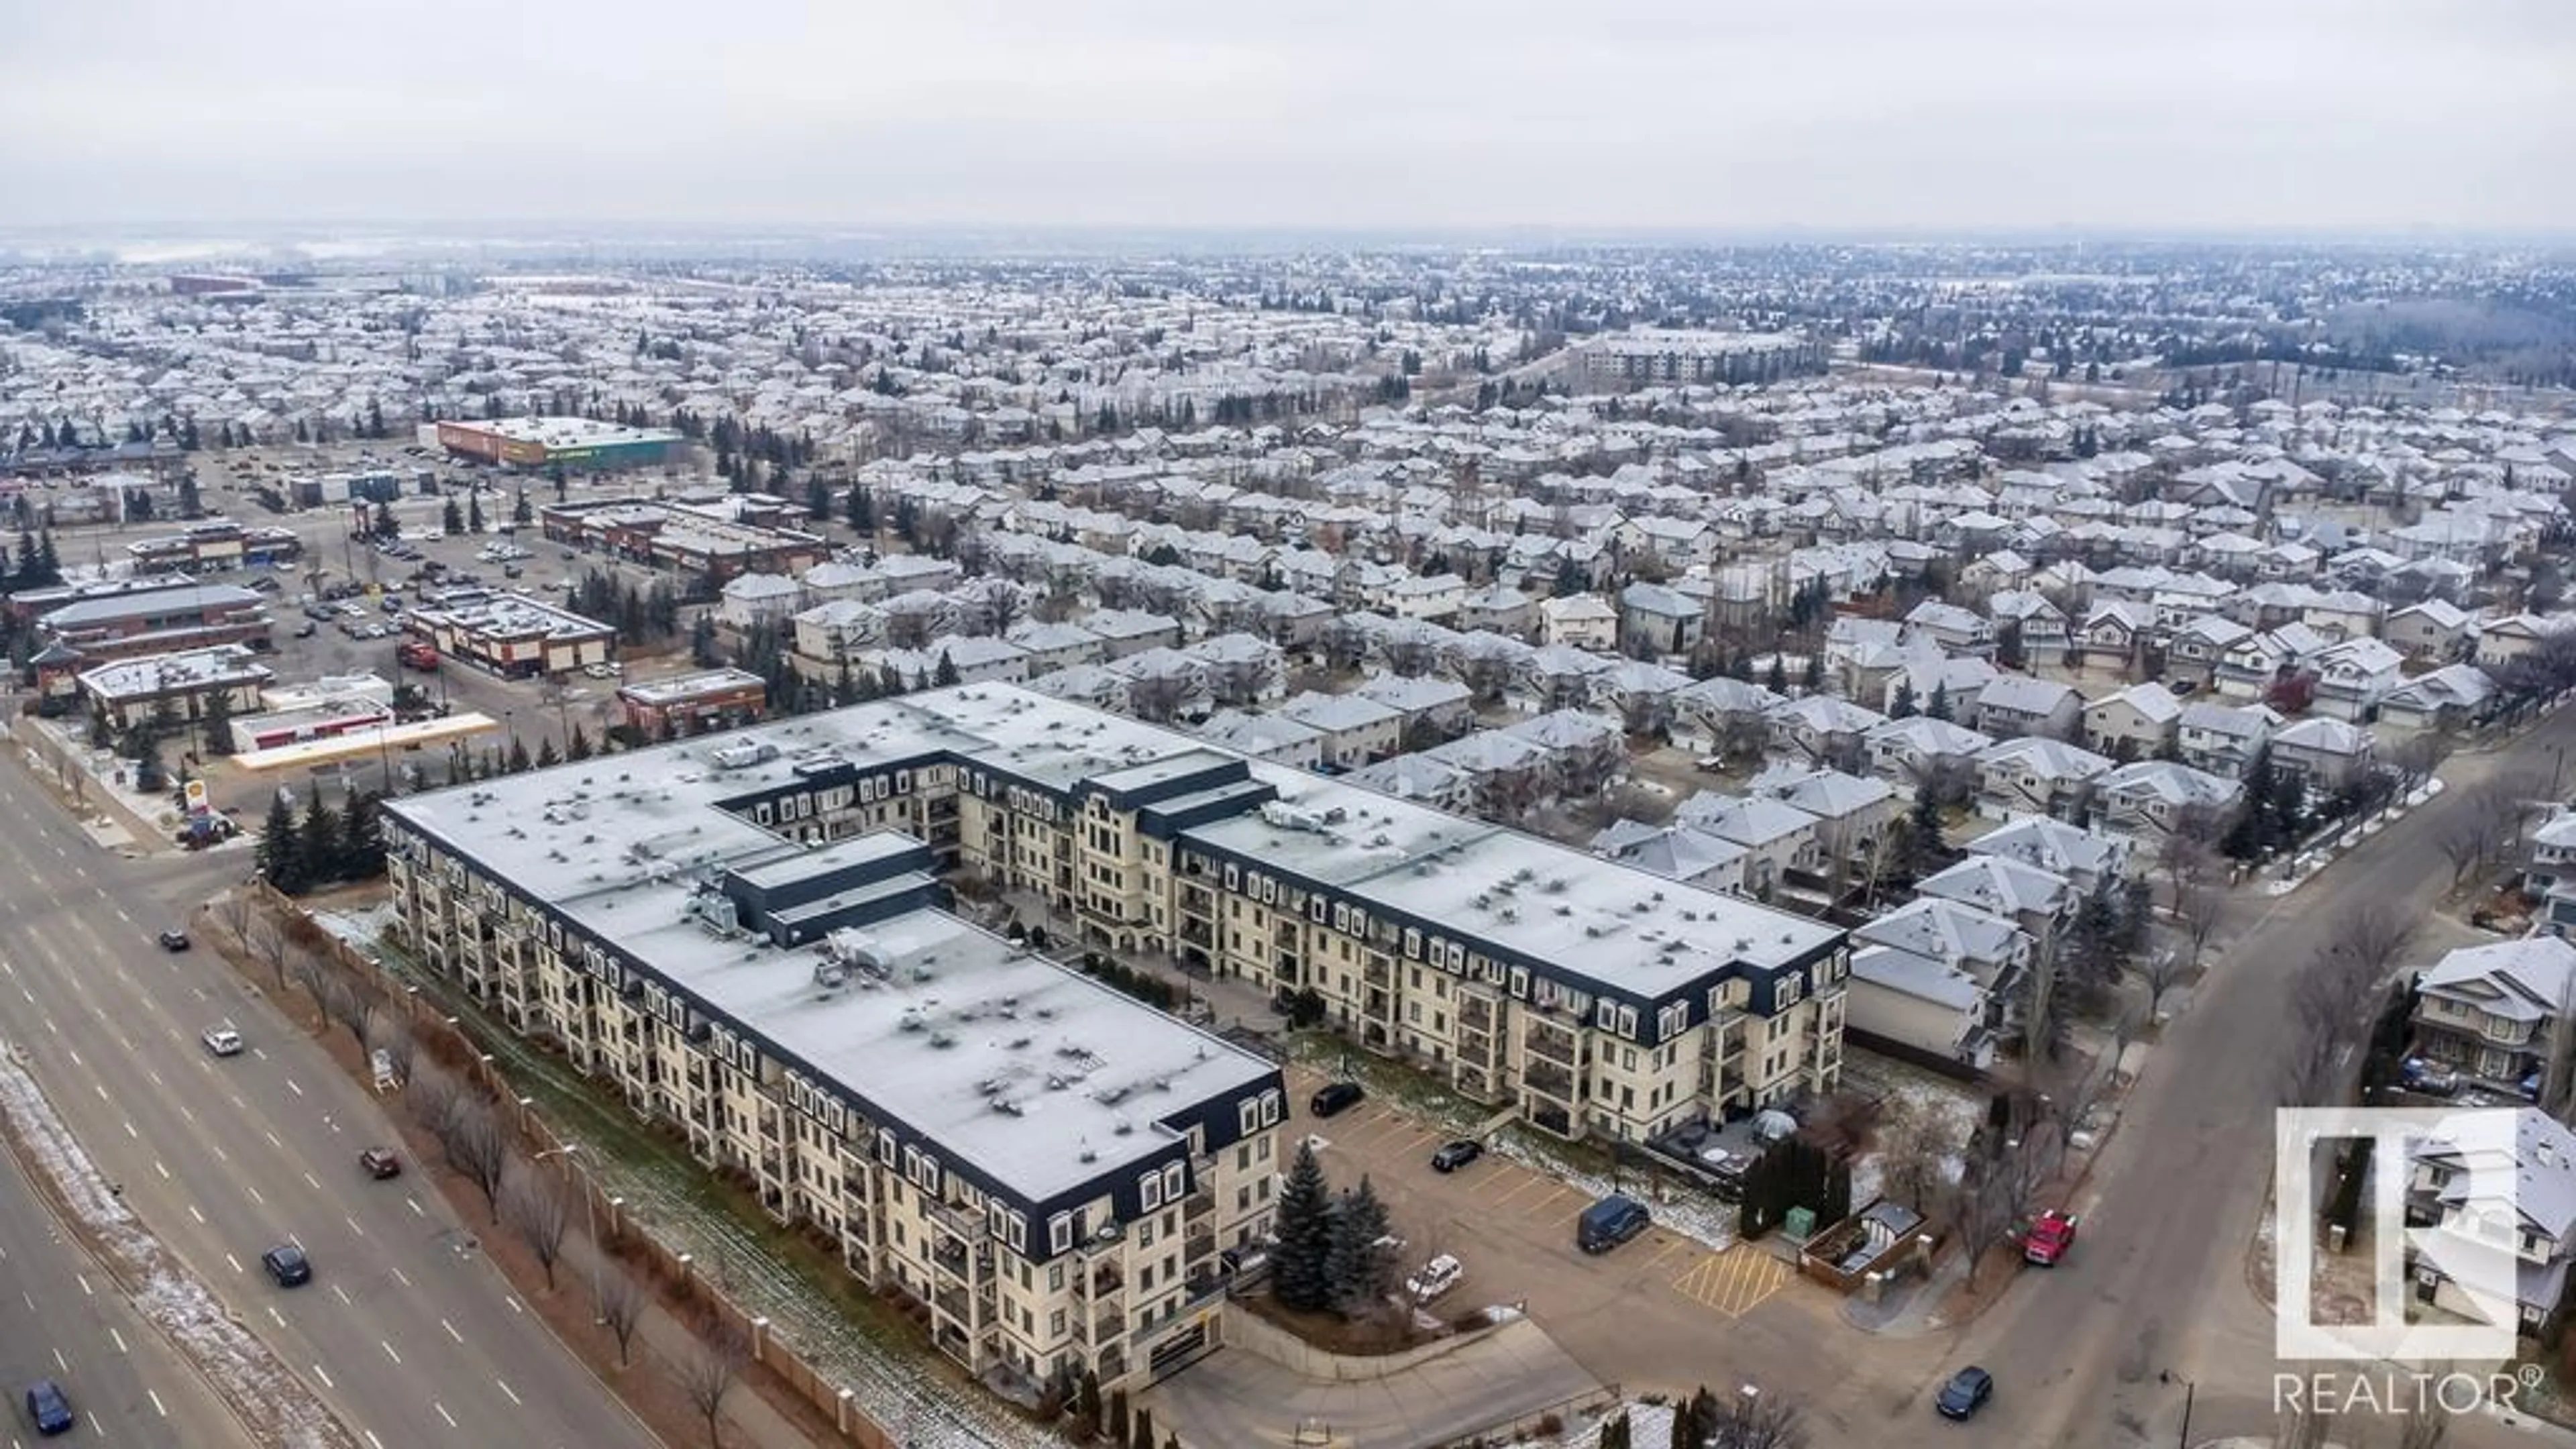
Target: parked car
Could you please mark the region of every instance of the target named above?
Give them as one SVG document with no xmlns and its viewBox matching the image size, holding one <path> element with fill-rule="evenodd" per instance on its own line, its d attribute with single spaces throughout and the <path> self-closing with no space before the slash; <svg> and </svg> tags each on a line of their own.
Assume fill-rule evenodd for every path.
<svg viewBox="0 0 2576 1449">
<path fill-rule="evenodd" d="M 1419 1304 L 1433 1301 L 1454 1287 L 1463 1277 L 1463 1264 L 1453 1255 L 1443 1253 L 1436 1256 L 1418 1272 L 1405 1280 L 1406 1292 Z"/>
<path fill-rule="evenodd" d="M 314 637 L 318 630 L 318 625 L 311 620 L 307 620 L 292 631 L 292 637 L 300 640 Z"/>
<path fill-rule="evenodd" d="M 1577 1246 L 1588 1255 L 1605 1253 L 1645 1231 L 1650 1223 L 1650 1213 L 1644 1205 L 1623 1195 L 1614 1194 L 1598 1200 L 1586 1209 L 1578 1219 Z"/>
<path fill-rule="evenodd" d="M 1430 1164 L 1435 1171 L 1446 1174 L 1468 1165 L 1482 1156 L 1484 1150 L 1481 1143 L 1472 1139 L 1459 1139 L 1445 1144 L 1432 1154 Z"/>
<path fill-rule="evenodd" d="M 184 952 L 191 948 L 191 940 L 184 931 L 173 929 L 165 929 L 158 934 L 157 940 L 162 949 L 171 952 Z"/>
<path fill-rule="evenodd" d="M 1944 1383 L 1936 1397 L 1936 1410 L 1945 1417 L 1955 1420 L 1964 1420 L 1974 1415 L 1993 1395 L 1993 1377 L 1982 1367 L 1970 1366 L 1959 1370 Z"/>
<path fill-rule="evenodd" d="M 297 1287 L 309 1282 L 312 1277 L 312 1267 L 308 1257 L 298 1245 L 287 1243 L 273 1247 L 263 1253 L 261 1259 L 263 1266 L 275 1283 L 282 1288 Z"/>
<path fill-rule="evenodd" d="M 227 1026 L 210 1028 L 201 1034 L 201 1040 L 212 1054 L 219 1057 L 227 1057 L 239 1054 L 245 1049 L 243 1039 L 235 1029 Z"/>
<path fill-rule="evenodd" d="M 389 1179 L 399 1175 L 402 1169 L 399 1157 L 390 1149 L 378 1146 L 372 1146 L 361 1152 L 359 1160 L 362 1167 L 372 1179 L 379 1180 Z"/>
<path fill-rule="evenodd" d="M 1311 1114 L 1320 1118 L 1332 1117 L 1365 1099 L 1365 1090 L 1359 1083 L 1347 1081 L 1329 1083 L 1314 1093 L 1309 1104 Z"/>
<path fill-rule="evenodd" d="M 2021 1236 L 2025 1262 L 2041 1266 L 2055 1266 L 2073 1245 L 2077 1237 L 2078 1219 L 2061 1211 L 2052 1210 L 2040 1213 Z"/>
<path fill-rule="evenodd" d="M 2420 1057 L 2409 1057 L 2400 1066 L 2400 1084 L 2405 1090 L 2431 1095 L 2448 1096 L 2458 1091 L 2461 1084 L 2460 1076 L 2456 1069 L 2447 1064 Z"/>
<path fill-rule="evenodd" d="M 28 1387 L 24 1396 L 28 1416 L 38 1434 L 48 1437 L 68 1432 L 76 1426 L 76 1416 L 65 1393 L 54 1380 L 42 1379 Z"/>
</svg>

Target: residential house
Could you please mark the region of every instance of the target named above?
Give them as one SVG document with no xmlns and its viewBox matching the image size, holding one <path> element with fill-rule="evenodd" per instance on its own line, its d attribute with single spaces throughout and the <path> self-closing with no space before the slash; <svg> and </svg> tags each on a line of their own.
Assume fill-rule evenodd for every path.
<svg viewBox="0 0 2576 1449">
<path fill-rule="evenodd" d="M 2453 662 L 2395 686 L 2379 699 L 2377 722 L 2388 730 L 2416 733 L 2464 730 L 2484 719 L 2495 708 L 2501 692 L 2495 681 L 2475 665 Z"/>
<path fill-rule="evenodd" d="M 1859 946 L 1851 952 L 1844 1004 L 1844 1031 L 1850 1041 L 1890 1055 L 1958 1062 L 1972 1072 L 1983 1072 L 1991 1066 L 1996 1048 L 1995 1003 L 1984 985 L 1962 967 L 1889 946 Z"/>
<path fill-rule="evenodd" d="M 2001 741 L 1977 755 L 1978 813 L 1989 819 L 2004 819 L 2016 814 L 2040 814 L 2079 823 L 2085 816 L 2093 782 L 2116 767 L 2108 758 L 2048 737 L 2025 737 Z"/>
<path fill-rule="evenodd" d="M 1106 659 L 1112 660 L 1158 648 L 1176 648 L 1181 641 L 1182 629 L 1179 620 L 1166 615 L 1127 609 L 1099 609 L 1084 617 L 1082 625 L 1101 640 Z"/>
<path fill-rule="evenodd" d="M 2119 767 L 2099 777 L 2094 783 L 2095 819 L 2099 828 L 2154 845 L 2197 820 L 2212 828 L 2239 803 L 2244 789 L 2239 779 L 2211 774 L 2173 761 L 2147 760 Z"/>
<path fill-rule="evenodd" d="M 2511 1090 L 2547 1068 L 2560 1020 L 2571 1007 L 2571 980 L 2576 980 L 2576 946 L 2556 935 L 2543 935 L 2455 949 L 2418 976 L 2418 1000 L 2411 1020 L 2416 1054 L 2453 1066 L 2467 1076 Z"/>
<path fill-rule="evenodd" d="M 2030 735 L 2060 740 L 2075 732 L 2082 720 L 2083 700 L 2069 685 L 2008 672 L 1989 682 L 1977 696 L 1974 709 L 1975 726 L 1982 732 L 1998 739 Z"/>
<path fill-rule="evenodd" d="M 1032 677 L 1079 665 L 1104 663 L 1109 656 L 1106 642 L 1089 630 L 1077 624 L 1025 621 L 1012 625 L 1002 636 L 1028 653 Z"/>
<path fill-rule="evenodd" d="M 1592 677 L 1612 666 L 1612 658 L 1561 645 L 1546 645 L 1532 651 L 1522 663 L 1520 673 L 1505 687 L 1505 705 L 1517 713 L 1532 714 L 1585 706 L 1592 696 Z"/>
<path fill-rule="evenodd" d="M 1538 602 L 1537 609 L 1541 619 L 1541 643 L 1606 653 L 1617 648 L 1620 614 L 1595 594 L 1582 593 Z"/>
<path fill-rule="evenodd" d="M 1613 832 L 1606 831 L 1592 844 L 1596 853 L 1671 880 L 1734 894 L 1747 894 L 1746 865 L 1752 854 L 1744 847 L 1708 832 L 1687 826 L 1648 827 L 1606 842 Z M 1633 827 L 1637 822 L 1620 822 Z"/>
<path fill-rule="evenodd" d="M 2091 750 L 2122 762 L 2158 757 L 2174 748 L 2184 706 L 2161 682 L 2144 682 L 2088 703 L 2084 712 L 2084 742 Z"/>
<path fill-rule="evenodd" d="M 2203 614 L 2185 621 L 2174 630 L 2167 647 L 2165 676 L 2176 681 L 2216 687 L 2223 692 L 2237 694 L 2243 681 L 2231 655 L 2267 637 L 2219 614 Z M 2261 698 L 2272 682 L 2273 668 L 2259 668 L 2259 679 L 2240 694 L 2246 698 Z"/>
<path fill-rule="evenodd" d="M 1409 737 L 1418 727 L 1445 735 L 1469 727 L 1474 720 L 1472 694 L 1466 686 L 1456 681 L 1431 677 L 1409 677 L 1393 674 L 1375 674 L 1364 680 L 1352 693 L 1395 709 L 1403 718 L 1403 727 Z"/>
<path fill-rule="evenodd" d="M 2065 611 L 2042 593 L 2024 590 L 2006 590 L 1992 595 L 1987 602 L 1988 615 L 1995 625 L 1999 642 L 2008 629 L 2017 637 L 2024 656 L 2054 662 L 2068 649 L 2072 631 Z"/>
<path fill-rule="evenodd" d="M 2088 660 L 2109 662 L 2115 668 L 2127 666 L 2156 635 L 2151 609 L 2143 602 L 2119 599 L 2098 600 L 2089 609 L 2075 641 Z"/>
<path fill-rule="evenodd" d="M 1699 600 L 1665 585 L 1639 582 L 1630 584 L 1620 595 L 1620 645 L 1623 651 L 1644 656 L 1687 655 L 1697 646 L 1705 627 L 1707 611 Z"/>
<path fill-rule="evenodd" d="M 2019 1016 L 2026 976 L 2036 960 L 2036 943 L 2010 920 L 1943 898 L 1921 898 L 1855 927 L 1852 932 L 1856 975 L 1859 955 L 1873 948 L 1899 953 L 1918 962 L 1951 968 L 1973 979 L 1984 997 L 1987 1015 L 1979 1024 L 1989 1034 L 2000 1034 Z M 1919 966 L 1898 967 L 1904 977 L 1919 979 L 1926 974 Z M 1883 978 L 1897 964 L 1881 960 Z"/>
<path fill-rule="evenodd" d="M 1392 584 L 1386 591 L 1386 608 L 1397 618 L 1446 623 L 1455 621 L 1466 597 L 1467 587 L 1464 579 L 1455 574 L 1444 573 L 1426 576 L 1408 575 Z"/>
<path fill-rule="evenodd" d="M 1812 763 L 1839 767 L 1860 762 L 1863 738 L 1870 729 L 1883 722 L 1886 716 L 1829 695 L 1811 695 L 1776 706 L 1768 716 L 1774 744 Z"/>
<path fill-rule="evenodd" d="M 1990 737 L 1956 724 L 1920 715 L 1882 721 L 1864 734 L 1863 757 L 1866 769 L 1909 797 L 1923 785 L 1954 777 L 1972 790 L 1975 779 L 1975 757 L 1995 742 Z"/>
<path fill-rule="evenodd" d="M 1538 614 L 1536 601 L 1530 596 L 1510 587 L 1495 584 L 1466 594 L 1459 605 L 1454 626 L 1463 631 L 1486 631 L 1518 639 L 1528 634 Z"/>
<path fill-rule="evenodd" d="M 2008 819 L 2006 823 L 1967 842 L 1963 848 L 1971 855 L 2010 860 L 2063 877 L 2080 896 L 2089 896 L 2127 877 L 2134 867 L 2143 865 L 2131 840 L 2090 831 L 2057 819 L 2026 815 Z"/>
<path fill-rule="evenodd" d="M 1341 770 L 1353 770 L 1400 753 L 1403 747 L 1405 717 L 1398 709 L 1362 695 L 1336 695 L 1307 691 L 1285 701 L 1271 712 L 1316 731 L 1321 737 L 1319 748 L 1322 763 Z"/>
<path fill-rule="evenodd" d="M 1593 694 L 1589 707 L 1633 734 L 1652 735 L 1668 729 L 1674 719 L 1679 695 L 1694 683 L 1688 675 L 1658 664 L 1623 659 L 1592 677 Z"/>
<path fill-rule="evenodd" d="M 1815 875 L 1824 864 L 1815 817 L 1783 801 L 1766 797 L 1731 797 L 1704 791 L 1683 802 L 1676 812 L 1675 823 L 1714 835 L 1744 849 L 1743 893 L 1765 901 L 1778 891 L 1790 872 Z"/>
<path fill-rule="evenodd" d="M 748 573 L 734 577 L 723 584 L 717 615 L 728 627 L 746 631 L 762 624 L 782 625 L 805 604 L 803 587 L 793 578 L 782 574 Z"/>
<path fill-rule="evenodd" d="M 1473 812 L 1492 820 L 1518 821 L 1532 809 L 1555 800 L 1557 773 L 1552 753 L 1540 745 L 1497 730 L 1478 730 L 1419 755 L 1455 768 L 1468 778 Z"/>
<path fill-rule="evenodd" d="M 1890 715 L 1909 705 L 1914 712 L 1943 712 L 1953 721 L 1976 721 L 1983 690 L 2005 674 L 1986 658 L 1975 656 L 1951 656 L 1928 651 L 1907 657 L 1875 688 L 1865 683 L 1851 697 L 1883 706 Z"/>
<path fill-rule="evenodd" d="M 2576 1132 L 2535 1107 L 2515 1110 L 2513 1144 L 2427 1139 L 2410 1149 L 2406 1186 L 2407 1266 L 2415 1293 L 2436 1308 L 2478 1322 L 2501 1322 L 2509 1311 L 2520 1339 L 2540 1340 L 2556 1332 L 2566 1302 L 2571 1255 L 2576 1255 Z M 2509 1273 L 2513 1286 L 2511 1306 L 2494 1300 Z M 2474 1292 L 2453 1276 L 2464 1267 L 2479 1281 Z"/>
<path fill-rule="evenodd" d="M 2329 717 L 2355 722 L 2367 719 L 2386 694 L 2401 684 L 2404 656 L 2376 638 L 2362 635 L 2330 646 L 2309 661 L 2316 672 L 2312 709 Z"/>
<path fill-rule="evenodd" d="M 2274 770 L 2299 777 L 2313 793 L 2328 794 L 2340 792 L 2360 781 L 2375 764 L 2376 740 L 2369 728 L 2318 715 L 2289 724 L 2270 737 L 2270 759 Z"/>
<path fill-rule="evenodd" d="M 2492 673 L 2513 662 L 2530 656 L 2554 639 L 2576 627 L 2576 615 L 2563 614 L 2539 615 L 2524 613 L 2485 622 L 2478 626 L 2472 659 L 2476 664 Z"/>
<path fill-rule="evenodd" d="M 1915 887 L 1916 896 L 1950 901 L 2015 923 L 2034 943 L 2037 962 L 2053 962 L 2057 945 L 2074 922 L 2083 897 L 2068 878 L 2007 855 L 1971 854 L 1956 864 L 1919 881 Z"/>
<path fill-rule="evenodd" d="M 1968 610 L 1936 599 L 1925 599 L 1906 615 L 1905 622 L 1906 637 L 1928 639 L 1946 652 L 1961 654 L 1983 654 L 1992 652 L 1996 642 L 1994 626 L 1987 620 Z"/>
<path fill-rule="evenodd" d="M 2445 663 L 2463 659 L 2474 646 L 2476 637 L 2468 613 L 2442 599 L 2426 599 L 2388 613 L 2379 637 L 2412 659 Z"/>
<path fill-rule="evenodd" d="M 1316 769 L 1323 763 L 1323 732 L 1280 714 L 1250 714 L 1235 710 L 1219 710 L 1194 731 L 1200 738 L 1248 756 L 1300 769 Z"/>
<path fill-rule="evenodd" d="M 2185 705 L 2177 733 L 2177 751 L 2183 763 L 2213 774 L 2241 779 L 2272 734 L 2284 721 L 2282 716 L 2264 705 L 2238 706 L 2201 702 Z"/>
<path fill-rule="evenodd" d="M 1826 860 L 1864 869 L 1872 866 L 1874 853 L 1901 812 L 1899 798 L 1883 779 L 1850 775 L 1834 769 L 1814 769 L 1784 764 L 1761 771 L 1746 786 L 1749 794 L 1786 801 L 1815 817 L 1818 848 Z"/>
<path fill-rule="evenodd" d="M 1476 781 L 1463 770 L 1421 754 L 1404 754 L 1352 771 L 1347 778 L 1354 785 L 1396 798 L 1460 814 L 1470 813 L 1476 806 Z"/>
<path fill-rule="evenodd" d="M 1674 696 L 1669 736 L 1674 746 L 1701 758 L 1748 750 L 1758 755 L 1767 732 L 1767 712 L 1786 701 L 1762 686 L 1724 676 L 1718 676 L 1689 685 Z"/>
</svg>

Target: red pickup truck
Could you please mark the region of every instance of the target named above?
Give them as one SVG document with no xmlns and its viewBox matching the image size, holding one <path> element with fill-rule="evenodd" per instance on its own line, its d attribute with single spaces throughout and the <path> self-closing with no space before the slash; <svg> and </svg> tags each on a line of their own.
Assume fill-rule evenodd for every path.
<svg viewBox="0 0 2576 1449">
<path fill-rule="evenodd" d="M 2039 1215 L 2022 1233 L 2022 1243 L 2025 1260 L 2029 1263 L 2042 1266 L 2054 1266 L 2074 1244 L 2078 1229 L 2078 1220 L 2069 1214 L 2052 1210 Z"/>
<path fill-rule="evenodd" d="M 421 640 L 409 640 L 400 644 L 397 649 L 398 662 L 404 667 L 426 672 L 435 672 L 439 666 L 439 655 L 435 646 Z"/>
</svg>

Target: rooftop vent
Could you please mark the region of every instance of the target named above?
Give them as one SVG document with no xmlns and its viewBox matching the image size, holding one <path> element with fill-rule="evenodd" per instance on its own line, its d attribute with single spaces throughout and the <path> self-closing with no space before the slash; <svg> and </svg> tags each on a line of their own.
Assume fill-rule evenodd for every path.
<svg viewBox="0 0 2576 1449">
<path fill-rule="evenodd" d="M 932 1034 L 929 1040 L 933 1047 L 939 1049 L 945 1049 L 953 1047 L 956 1043 L 956 1038 L 952 1033 L 941 1031 Z"/>
</svg>

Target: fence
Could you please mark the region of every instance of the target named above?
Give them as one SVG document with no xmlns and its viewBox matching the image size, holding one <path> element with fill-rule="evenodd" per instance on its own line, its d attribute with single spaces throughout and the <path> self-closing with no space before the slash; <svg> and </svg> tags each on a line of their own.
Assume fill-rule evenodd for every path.
<svg viewBox="0 0 2576 1449">
<path fill-rule="evenodd" d="M 861 1409 L 851 1391 L 829 1382 L 797 1354 L 768 1334 L 768 1319 L 752 1316 L 713 1289 L 687 1254 L 677 1254 L 644 1232 L 627 1232 L 623 1199 L 605 1194 L 576 1154 L 523 1107 L 507 1118 L 525 1156 L 552 1160 L 577 1187 L 593 1249 L 638 1265 L 656 1284 L 709 1318 L 702 1330 L 739 1332 L 754 1361 L 817 1406 L 846 1440 L 862 1449 L 897 1449 L 892 1433 Z M 485 1052 L 430 999 L 380 962 L 335 936 L 329 938 L 329 959 L 350 974 L 376 983 L 391 1004 L 409 1003 L 410 1026 L 420 1051 L 503 1104 L 524 1103 Z M 255 888 L 267 906 L 282 913 L 301 914 L 301 907 L 263 883 Z"/>
<path fill-rule="evenodd" d="M 1619 1403 L 1624 1396 L 1619 1384 L 1611 1383 L 1560 1400 L 1520 1416 L 1483 1426 L 1467 1435 L 1447 1441 L 1439 1449 L 1489 1449 L 1514 1443 L 1527 1436 L 1544 1432 L 1551 1421 L 1562 1431 L 1569 1431 L 1586 1416 L 1607 1411 Z"/>
</svg>

